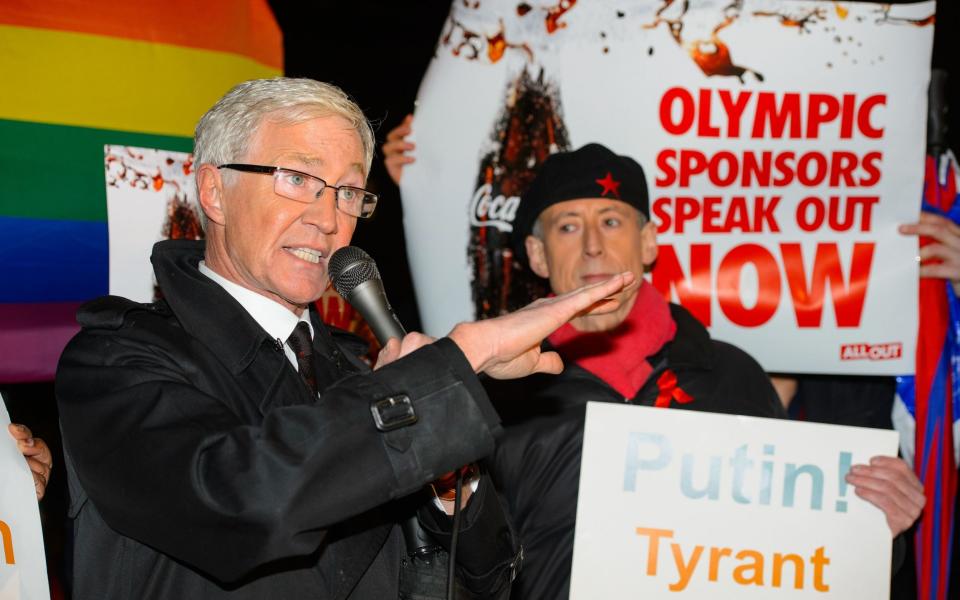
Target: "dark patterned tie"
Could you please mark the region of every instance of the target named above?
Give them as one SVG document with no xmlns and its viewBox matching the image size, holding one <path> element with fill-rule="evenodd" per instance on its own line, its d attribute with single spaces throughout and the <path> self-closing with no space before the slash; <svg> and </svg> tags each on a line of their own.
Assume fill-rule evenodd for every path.
<svg viewBox="0 0 960 600">
<path fill-rule="evenodd" d="M 308 386 L 315 394 L 318 392 L 316 376 L 316 372 L 313 359 L 313 348 L 309 325 L 305 322 L 300 320 L 286 342 L 295 353 L 299 372 Z"/>
</svg>

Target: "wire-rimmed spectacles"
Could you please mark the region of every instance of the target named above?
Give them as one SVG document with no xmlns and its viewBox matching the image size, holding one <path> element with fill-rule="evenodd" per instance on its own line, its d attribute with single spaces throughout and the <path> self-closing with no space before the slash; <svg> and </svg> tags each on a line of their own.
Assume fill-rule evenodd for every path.
<svg viewBox="0 0 960 600">
<path fill-rule="evenodd" d="M 309 204 L 319 199 L 325 187 L 335 191 L 336 208 L 349 215 L 360 218 L 369 218 L 373 213 L 378 200 L 378 195 L 361 188 L 350 186 L 332 186 L 321 178 L 299 171 L 282 167 L 232 163 L 217 166 L 221 169 L 228 169 L 238 171 L 274 175 L 274 191 L 279 195 L 298 202 Z"/>
</svg>

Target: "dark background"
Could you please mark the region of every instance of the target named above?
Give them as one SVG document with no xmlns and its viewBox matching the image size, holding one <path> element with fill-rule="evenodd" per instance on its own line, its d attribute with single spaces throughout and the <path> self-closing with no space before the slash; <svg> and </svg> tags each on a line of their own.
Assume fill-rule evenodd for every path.
<svg viewBox="0 0 960 600">
<path fill-rule="evenodd" d="M 271 5 L 284 35 L 285 74 L 289 76 L 303 76 L 334 83 L 350 93 L 374 123 L 379 147 L 386 134 L 412 111 L 420 80 L 431 59 L 450 5 L 450 0 L 419 0 L 413 3 L 395 0 L 356 0 L 349 2 L 300 2 L 272 0 Z M 54 471 L 47 496 L 41 504 L 52 586 L 62 588 L 69 568 L 65 548 L 67 493 L 52 382 L 3 387 L 12 420 L 25 423 L 51 444 L 54 454 Z M 353 243 L 367 250 L 377 262 L 394 307 L 408 329 L 420 329 L 420 322 L 406 258 L 399 193 L 382 166 L 382 155 L 375 158 L 368 186 L 382 197 L 374 218 L 359 225 Z M 960 145 L 960 46 L 960 1 L 939 0 L 932 67 L 954 71 L 947 93 L 956 125 L 949 133 L 949 143 L 956 154 Z M 955 542 L 955 557 L 960 553 Z M 951 589 L 960 589 L 955 582 Z"/>
</svg>

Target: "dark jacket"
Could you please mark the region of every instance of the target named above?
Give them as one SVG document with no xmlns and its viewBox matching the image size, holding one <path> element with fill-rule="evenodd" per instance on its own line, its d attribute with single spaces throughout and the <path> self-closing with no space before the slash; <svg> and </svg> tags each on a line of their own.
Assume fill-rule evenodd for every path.
<svg viewBox="0 0 960 600">
<path fill-rule="evenodd" d="M 406 559 L 398 523 L 406 509 L 400 501 L 440 475 L 491 453 L 499 420 L 461 351 L 445 338 L 371 374 L 344 344 L 347 338 L 329 331 L 314 318 L 320 400 L 310 391 L 284 355 L 280 341 L 272 339 L 229 294 L 196 269 L 203 254 L 203 243 L 179 241 L 158 243 L 152 258 L 164 301 L 148 305 L 108 296 L 85 305 L 78 315 L 83 328 L 63 353 L 56 381 L 76 536 L 74 598 L 397 598 L 401 562 Z M 458 549 L 461 582 L 476 593 L 493 594 L 508 587 L 516 547 L 487 477 L 466 512 Z M 418 421 L 384 433 L 374 423 L 372 406 L 377 400 L 409 396 Z M 449 521 L 430 507 L 418 510 L 425 527 L 442 535 Z"/>
<path fill-rule="evenodd" d="M 496 451 L 493 470 L 499 487 L 504 490 L 524 551 L 524 566 L 514 586 L 514 598 L 555 600 L 568 597 L 583 436 L 584 407 L 588 401 L 627 403 L 615 389 L 574 363 L 567 362 L 563 373 L 556 376 L 534 376 L 514 385 L 489 382 L 487 388 L 509 426 Z M 655 368 L 645 384 L 628 403 L 650 406 L 659 405 L 693 410 L 767 417 L 785 417 L 783 407 L 765 372 L 749 355 L 732 345 L 712 340 L 704 327 L 681 306 L 670 305 L 671 314 L 677 326 L 675 338 L 648 360 Z"/>
</svg>

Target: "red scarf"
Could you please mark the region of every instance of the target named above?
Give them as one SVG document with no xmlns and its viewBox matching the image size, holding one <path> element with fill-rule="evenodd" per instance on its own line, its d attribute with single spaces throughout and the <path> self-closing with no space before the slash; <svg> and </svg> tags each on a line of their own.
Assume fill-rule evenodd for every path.
<svg viewBox="0 0 960 600">
<path fill-rule="evenodd" d="M 569 322 L 549 336 L 549 341 L 565 360 L 572 361 L 598 377 L 612 387 L 626 399 L 632 399 L 641 388 L 654 369 L 645 359 L 658 351 L 676 335 L 676 325 L 671 317 L 668 304 L 650 283 L 643 281 L 638 291 L 633 307 L 623 322 L 612 330 L 600 332 L 579 332 Z"/>
</svg>

